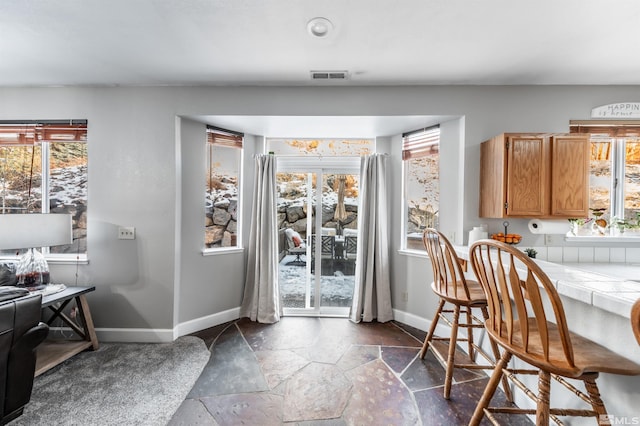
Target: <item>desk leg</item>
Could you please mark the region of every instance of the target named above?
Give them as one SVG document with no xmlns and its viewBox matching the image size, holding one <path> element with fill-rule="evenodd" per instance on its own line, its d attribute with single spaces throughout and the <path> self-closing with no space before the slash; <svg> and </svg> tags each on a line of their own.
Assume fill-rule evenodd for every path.
<svg viewBox="0 0 640 426">
<path fill-rule="evenodd" d="M 89 306 L 86 299 L 84 295 L 79 295 L 81 296 L 76 297 L 76 301 L 85 333 L 85 339 L 91 342 L 93 351 L 99 348 L 98 340 L 95 331 L 93 322 L 90 311 Z"/>
<path fill-rule="evenodd" d="M 82 339 L 62 340 L 55 340 L 57 339 L 46 340 L 39 345 L 37 349 L 37 354 L 35 375 L 36 377 L 86 349 L 98 350 L 99 346 L 92 319 L 88 303 L 84 295 L 79 295 L 74 298 L 78 309 L 79 321 L 79 325 L 60 310 L 63 309 L 56 309 L 51 306 L 48 307 L 54 312 L 54 316 L 51 320 L 59 318 L 77 334 Z"/>
</svg>

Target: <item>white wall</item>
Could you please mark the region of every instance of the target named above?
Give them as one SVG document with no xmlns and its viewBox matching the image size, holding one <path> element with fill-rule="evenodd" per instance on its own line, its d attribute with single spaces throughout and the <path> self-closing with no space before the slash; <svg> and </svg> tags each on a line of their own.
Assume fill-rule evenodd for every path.
<svg viewBox="0 0 640 426">
<path fill-rule="evenodd" d="M 181 180 L 182 197 L 179 201 L 181 217 L 175 227 L 180 227 L 178 255 L 179 276 L 176 287 L 176 293 L 179 297 L 174 326 L 180 326 L 179 335 L 186 334 L 238 318 L 238 307 L 243 295 L 246 261 L 245 251 L 219 252 L 215 254 L 201 255 L 204 244 L 204 200 L 206 176 L 206 128 L 204 124 L 187 119 L 181 118 L 179 172 L 177 173 Z M 254 174 L 254 155 L 256 148 L 261 149 L 263 139 L 250 135 L 245 135 L 244 164 L 240 185 L 247 189 L 241 193 L 240 220 L 243 227 L 242 244 L 245 248 L 249 240 L 253 178 Z"/>
<path fill-rule="evenodd" d="M 216 315 L 236 309 L 240 303 L 244 278 L 244 254 L 203 257 L 199 250 L 202 236 L 199 231 L 202 209 L 204 146 L 199 139 L 200 124 L 184 120 L 176 138 L 176 117 L 206 115 L 372 115 L 447 115 L 463 117 L 461 121 L 445 124 L 464 130 L 464 151 L 453 155 L 464 159 L 463 167 L 447 169 L 459 183 L 445 189 L 441 211 L 449 219 L 457 240 L 481 221 L 477 218 L 479 165 L 479 143 L 503 131 L 567 131 L 569 119 L 587 119 L 593 106 L 640 98 L 640 87 L 534 86 L 447 86 L 425 87 L 197 87 L 127 88 L 0 88 L 0 119 L 87 119 L 89 124 L 89 175 L 88 250 L 90 262 L 78 268 L 79 282 L 95 284 L 97 289 L 89 298 L 95 322 L 103 338 L 123 338 L 129 334 L 137 339 L 172 338 L 176 325 L 204 318 L 214 321 Z M 419 318 L 430 318 L 434 305 L 425 277 L 426 259 L 398 254 L 399 217 L 393 215 L 392 234 L 392 259 L 394 308 Z M 73 283 L 76 270 L 74 266 L 52 265 L 53 280 Z M 390 138 L 393 185 L 399 189 L 398 138 Z M 118 225 L 136 226 L 137 240 L 121 242 L 115 238 Z M 245 178 L 247 203 L 245 213 L 250 215 L 252 157 L 248 154 L 246 163 Z M 515 232 L 526 233 L 526 221 L 512 221 Z M 401 302 L 401 292 L 408 292 L 409 303 Z M 523 244 L 541 245 L 532 237 Z"/>
</svg>

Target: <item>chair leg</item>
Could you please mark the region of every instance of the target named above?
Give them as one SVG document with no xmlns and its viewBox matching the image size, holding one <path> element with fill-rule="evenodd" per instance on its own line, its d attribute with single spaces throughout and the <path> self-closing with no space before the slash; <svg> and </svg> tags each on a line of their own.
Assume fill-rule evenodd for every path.
<svg viewBox="0 0 640 426">
<path fill-rule="evenodd" d="M 607 412 L 604 403 L 601 399 L 598 387 L 596 382 L 597 374 L 592 377 L 583 379 L 587 393 L 589 394 L 589 397 L 592 408 L 598 415 L 598 425 L 603 424 L 608 425 L 610 424 L 609 420 L 604 420 L 607 416 Z"/>
<path fill-rule="evenodd" d="M 549 426 L 550 392 L 550 379 L 551 375 L 548 371 L 540 370 L 538 376 L 538 391 L 536 413 L 536 426 Z"/>
<path fill-rule="evenodd" d="M 475 361 L 475 356 L 474 341 L 473 330 L 472 323 L 473 325 L 472 312 L 472 308 L 468 306 L 466 308 L 467 342 L 469 358 L 471 361 Z"/>
<path fill-rule="evenodd" d="M 502 377 L 502 384 L 505 395 L 507 402 L 514 403 L 513 396 L 509 382 L 507 377 L 504 374 Z M 501 357 L 498 346 L 493 340 L 494 339 L 489 338 L 489 341 L 494 358 L 495 361 L 497 362 Z M 482 307 L 481 309 L 484 321 L 485 321 L 489 318 L 488 313 L 487 307 Z"/>
<path fill-rule="evenodd" d="M 469 426 L 478 426 L 484 417 L 484 411 L 488 406 L 494 394 L 503 375 L 503 370 L 508 364 L 512 356 L 510 353 L 505 351 L 502 356 L 496 364 L 496 365 L 489 381 L 484 391 L 482 396 L 477 405 L 473 415 L 469 423 Z"/>
<path fill-rule="evenodd" d="M 445 303 L 445 301 L 441 299 L 435 315 L 433 319 L 429 330 L 426 337 L 422 348 L 419 355 L 420 359 L 424 359 L 430 343 L 434 335 L 435 330 Z"/>
<path fill-rule="evenodd" d="M 455 305 L 453 315 L 451 330 L 451 336 L 449 342 L 448 356 L 447 360 L 445 381 L 444 388 L 444 398 L 449 400 L 453 374 L 454 368 L 456 347 L 457 345 L 457 338 L 460 309 L 460 305 Z"/>
</svg>

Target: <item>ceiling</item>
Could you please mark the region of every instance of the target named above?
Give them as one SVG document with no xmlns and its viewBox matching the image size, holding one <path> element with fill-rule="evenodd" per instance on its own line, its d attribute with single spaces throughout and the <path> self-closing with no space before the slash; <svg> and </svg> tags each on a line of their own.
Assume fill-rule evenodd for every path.
<svg viewBox="0 0 640 426">
<path fill-rule="evenodd" d="M 549 0 L 527 1 L 497 0 L 179 0 L 1 0 L 0 5 L 0 86 L 225 85 L 395 85 L 418 84 L 438 85 L 545 84 L 640 84 L 640 2 L 634 0 L 599 1 L 595 0 Z M 324 38 L 312 37 L 307 30 L 307 22 L 316 16 L 330 19 L 334 29 Z M 348 71 L 347 81 L 318 82 L 310 80 L 310 71 Z"/>
<path fill-rule="evenodd" d="M 640 84 L 640 3 L 636 0 L 599 1 L 595 0 L 542 0 L 534 1 L 492 0 L 215 0 L 0 0 L 0 87 L 97 86 L 174 86 L 225 85 L 298 86 L 445 85 Z M 339 117 L 199 116 L 192 119 L 247 133 L 275 137 L 368 137 L 393 135 L 453 118 L 434 116 Z M 333 27 L 326 37 L 312 37 L 308 31 L 308 22 L 317 16 L 329 19 Z M 347 71 L 347 80 L 318 81 L 310 79 L 311 71 Z"/>
</svg>

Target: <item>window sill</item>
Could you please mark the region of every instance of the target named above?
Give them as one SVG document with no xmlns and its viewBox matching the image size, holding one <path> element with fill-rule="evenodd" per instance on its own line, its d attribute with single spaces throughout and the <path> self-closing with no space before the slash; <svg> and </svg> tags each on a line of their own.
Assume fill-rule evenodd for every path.
<svg viewBox="0 0 640 426">
<path fill-rule="evenodd" d="M 89 264 L 88 256 L 84 255 L 55 256 L 46 255 L 45 258 L 47 264 L 64 265 L 68 265 Z M 9 260 L 18 261 L 21 256 L 0 256 L 0 260 Z"/>
<path fill-rule="evenodd" d="M 230 254 L 237 253 L 242 253 L 244 252 L 244 248 L 240 247 L 234 247 L 230 248 L 225 248 L 205 249 L 201 252 L 203 256 L 213 256 Z"/>
<path fill-rule="evenodd" d="M 73 255 L 73 257 L 45 257 L 48 264 L 65 265 L 75 265 L 82 264 L 84 265 L 89 263 L 88 257 L 85 255 Z"/>
<path fill-rule="evenodd" d="M 633 233 L 635 234 L 624 235 L 626 236 L 614 235 L 580 235 L 576 236 L 572 235 L 565 235 L 565 241 L 570 242 L 585 242 L 592 243 L 596 242 L 609 243 L 630 243 L 637 244 L 640 240 L 640 233 Z"/>
</svg>

